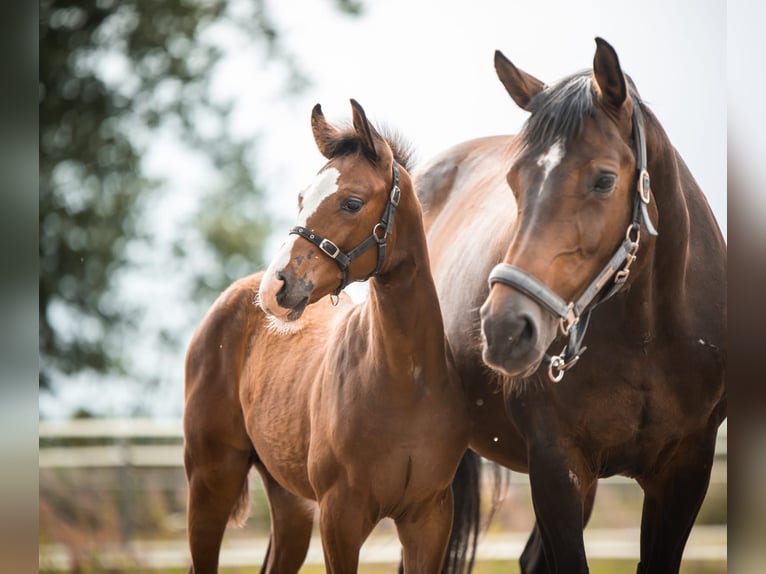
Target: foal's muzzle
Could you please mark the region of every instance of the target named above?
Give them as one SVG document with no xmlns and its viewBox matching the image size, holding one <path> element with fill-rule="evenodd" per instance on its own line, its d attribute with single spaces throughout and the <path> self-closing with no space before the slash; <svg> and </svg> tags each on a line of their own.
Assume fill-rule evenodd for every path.
<svg viewBox="0 0 766 574">
<path fill-rule="evenodd" d="M 305 274 L 298 276 L 290 267 L 278 271 L 268 270 L 262 280 L 259 293 L 260 306 L 267 314 L 283 321 L 294 321 L 300 318 L 308 305 L 314 286 L 313 282 Z"/>
</svg>

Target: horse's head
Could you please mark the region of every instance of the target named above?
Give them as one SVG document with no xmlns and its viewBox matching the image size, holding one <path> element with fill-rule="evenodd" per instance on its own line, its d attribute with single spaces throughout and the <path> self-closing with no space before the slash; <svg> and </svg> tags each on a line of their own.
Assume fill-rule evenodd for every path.
<svg viewBox="0 0 766 574">
<path fill-rule="evenodd" d="M 318 103 L 313 109 L 311 119 L 313 134 L 319 150 L 328 161 L 307 188 L 298 195 L 298 221 L 265 273 L 259 290 L 259 301 L 263 310 L 278 320 L 293 321 L 299 318 L 307 306 L 329 294 L 336 294 L 349 283 L 365 279 L 380 272 L 385 261 L 386 243 L 390 244 L 391 227 L 400 192 L 398 186 L 400 170 L 394 159 L 391 147 L 367 119 L 362 107 L 352 99 L 353 128 L 340 130 L 327 122 Z M 408 177 L 404 171 L 400 177 Z"/>
<path fill-rule="evenodd" d="M 643 206 L 636 202 L 638 154 L 638 137 L 634 129 L 634 107 L 638 107 L 612 46 L 598 38 L 592 71 L 572 75 L 551 88 L 514 66 L 498 51 L 495 55 L 496 72 L 513 100 L 531 114 L 522 130 L 522 149 L 506 177 L 518 205 L 517 228 L 503 261 L 490 276 L 490 293 L 481 309 L 484 361 L 508 375 L 529 375 L 538 368 L 560 327 L 566 332 L 585 310 L 614 285 L 615 277 L 623 281 L 628 275 L 620 272 L 630 265 L 638 243 L 637 209 L 649 204 L 648 179 Z M 622 258 L 615 255 L 622 248 Z"/>
</svg>

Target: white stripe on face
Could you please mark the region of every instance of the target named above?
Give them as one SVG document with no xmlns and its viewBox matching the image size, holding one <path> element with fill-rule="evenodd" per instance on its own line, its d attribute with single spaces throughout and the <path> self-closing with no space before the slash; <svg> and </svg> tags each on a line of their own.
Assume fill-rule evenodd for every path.
<svg viewBox="0 0 766 574">
<path fill-rule="evenodd" d="M 267 269 L 266 275 L 270 277 L 276 274 L 276 272 L 283 271 L 290 261 L 291 252 L 294 244 L 298 237 L 297 235 L 289 235 L 288 237 L 282 245 Z"/>
<path fill-rule="evenodd" d="M 565 151 L 563 140 L 557 139 L 547 151 L 538 158 L 537 165 L 543 168 L 543 178 L 540 187 L 541 191 L 544 186 L 546 180 L 551 172 L 561 161 L 564 155 Z"/>
<path fill-rule="evenodd" d="M 298 220 L 297 224 L 305 227 L 307 223 L 308 218 L 315 213 L 322 201 L 339 190 L 337 182 L 340 176 L 340 172 L 336 168 L 330 167 L 319 173 L 311 184 L 303 194 L 302 203 L 302 208 L 298 215 Z"/>
<path fill-rule="evenodd" d="M 336 192 L 338 188 L 337 180 L 341 176 L 338 170 L 332 167 L 326 169 L 317 175 L 312 183 L 303 194 L 301 211 L 299 212 L 297 224 L 303 227 L 307 226 L 307 220 L 314 214 L 321 203 L 328 197 Z M 277 273 L 283 271 L 290 264 L 293 247 L 299 237 L 295 235 L 289 235 L 269 265 L 265 273 L 259 289 L 259 300 L 265 305 L 275 305 L 272 301 L 267 301 L 267 294 L 272 292 L 277 293 L 279 286 L 274 284 L 277 280 Z"/>
</svg>

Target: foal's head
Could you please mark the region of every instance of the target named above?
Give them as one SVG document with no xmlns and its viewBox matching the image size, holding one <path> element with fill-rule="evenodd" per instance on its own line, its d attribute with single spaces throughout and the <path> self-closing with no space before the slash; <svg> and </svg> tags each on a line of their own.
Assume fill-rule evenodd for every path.
<svg viewBox="0 0 766 574">
<path fill-rule="evenodd" d="M 481 310 L 485 362 L 509 375 L 528 375 L 536 370 L 563 323 L 529 291 L 547 291 L 565 302 L 577 301 L 601 273 L 628 233 L 634 233 L 637 245 L 637 229 L 629 231 L 635 198 L 637 161 L 632 123 L 634 106 L 638 106 L 613 48 L 598 38 L 592 71 L 572 75 L 551 88 L 517 68 L 498 51 L 494 57 L 498 76 L 517 105 L 532 113 L 521 132 L 523 148 L 506 177 L 518 205 L 517 229 L 503 261 L 525 280 L 532 276 L 528 290 L 500 281 L 492 283 L 490 293 Z M 611 278 L 602 285 L 608 289 Z"/>
<path fill-rule="evenodd" d="M 307 188 L 298 195 L 298 220 L 289 237 L 267 269 L 260 285 L 259 299 L 262 309 L 276 319 L 289 322 L 300 318 L 306 306 L 329 294 L 336 294 L 349 283 L 367 279 L 384 271 L 390 258 L 394 215 L 400 199 L 399 183 L 409 178 L 403 167 L 407 157 L 397 149 L 397 162 L 391 146 L 369 122 L 361 106 L 352 99 L 353 128 L 338 129 L 327 122 L 318 103 L 313 109 L 311 119 L 313 134 L 319 150 L 328 161 Z"/>
</svg>

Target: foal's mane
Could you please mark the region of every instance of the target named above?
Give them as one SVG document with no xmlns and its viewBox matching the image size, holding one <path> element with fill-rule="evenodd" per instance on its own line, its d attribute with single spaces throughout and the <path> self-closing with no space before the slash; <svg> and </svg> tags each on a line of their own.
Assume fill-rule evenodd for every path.
<svg viewBox="0 0 766 574">
<path fill-rule="evenodd" d="M 411 143 L 395 130 L 385 125 L 379 131 L 380 134 L 392 150 L 395 161 L 407 170 L 411 172 L 413 167 L 414 161 L 413 161 L 414 149 Z M 365 149 L 360 138 L 357 135 L 353 127 L 346 127 L 341 130 L 339 136 L 331 143 L 330 157 L 333 158 L 351 155 L 358 153 L 365 154 Z"/>
<path fill-rule="evenodd" d="M 539 153 L 549 148 L 557 139 L 572 139 L 578 136 L 587 117 L 595 113 L 592 70 L 583 70 L 566 77 L 553 86 L 547 88 L 534 97 L 530 103 L 531 114 L 521 131 L 523 145 L 533 153 Z M 642 111 L 647 111 L 631 79 L 627 75 L 630 97 L 641 107 Z"/>
</svg>

